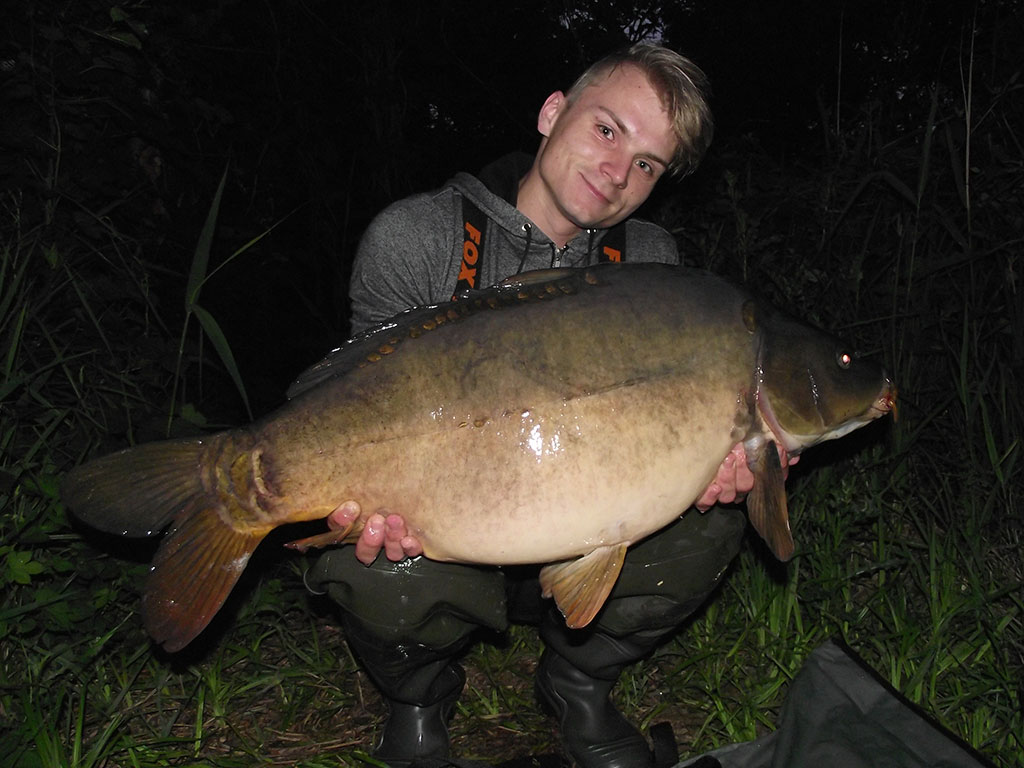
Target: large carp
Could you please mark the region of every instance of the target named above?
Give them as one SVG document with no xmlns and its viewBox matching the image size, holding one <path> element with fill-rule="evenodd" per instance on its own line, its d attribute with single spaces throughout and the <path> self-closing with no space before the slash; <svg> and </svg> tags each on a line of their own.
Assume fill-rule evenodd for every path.
<svg viewBox="0 0 1024 768">
<path fill-rule="evenodd" d="M 489 564 L 541 563 L 544 593 L 554 597 L 571 626 L 584 626 L 596 615 L 619 574 L 626 548 L 680 516 L 701 495 L 734 444 L 742 440 L 756 480 L 747 504 L 752 523 L 780 559 L 793 553 L 777 442 L 793 456 L 811 445 L 846 434 L 893 409 L 894 385 L 878 365 L 855 359 L 832 337 L 783 317 L 737 288 L 707 273 L 662 265 L 636 264 L 534 273 L 452 303 L 411 311 L 348 343 L 298 379 L 285 406 L 250 426 L 204 437 L 146 444 L 74 468 L 63 485 L 64 500 L 80 519 L 98 528 L 127 536 L 152 536 L 171 526 L 153 561 L 143 599 L 145 623 L 154 640 L 173 652 L 190 642 L 218 611 L 258 543 L 279 524 L 323 518 L 348 499 L 359 502 L 364 513 L 345 538 L 354 541 L 369 513 L 383 509 L 402 516 L 430 559 Z"/>
</svg>

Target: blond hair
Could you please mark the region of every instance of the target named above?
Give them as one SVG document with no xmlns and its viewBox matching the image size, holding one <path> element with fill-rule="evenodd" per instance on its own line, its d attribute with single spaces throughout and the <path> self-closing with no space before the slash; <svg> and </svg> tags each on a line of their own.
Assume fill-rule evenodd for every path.
<svg viewBox="0 0 1024 768">
<path fill-rule="evenodd" d="M 618 67 L 627 64 L 640 68 L 646 75 L 651 85 L 659 95 L 672 123 L 673 131 L 678 139 L 676 149 L 668 168 L 671 174 L 682 177 L 692 173 L 699 164 L 712 140 L 713 132 L 713 119 L 707 101 L 710 86 L 707 77 L 692 61 L 668 48 L 648 42 L 640 42 L 605 57 L 593 64 L 576 80 L 567 93 L 567 104 L 571 105 L 583 90 L 602 76 L 607 76 Z"/>
</svg>

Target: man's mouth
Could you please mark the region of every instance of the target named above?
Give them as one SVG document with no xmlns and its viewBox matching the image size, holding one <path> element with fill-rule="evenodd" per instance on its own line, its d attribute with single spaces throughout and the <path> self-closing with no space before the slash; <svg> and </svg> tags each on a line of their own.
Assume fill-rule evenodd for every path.
<svg viewBox="0 0 1024 768">
<path fill-rule="evenodd" d="M 584 176 L 581 173 L 581 178 L 584 184 L 593 196 L 604 204 L 610 204 L 611 202 L 610 198 L 602 192 Z"/>
</svg>

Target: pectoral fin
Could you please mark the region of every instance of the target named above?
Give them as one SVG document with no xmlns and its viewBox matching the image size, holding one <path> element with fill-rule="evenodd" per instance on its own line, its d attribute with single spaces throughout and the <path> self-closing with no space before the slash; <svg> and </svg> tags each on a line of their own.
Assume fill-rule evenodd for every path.
<svg viewBox="0 0 1024 768">
<path fill-rule="evenodd" d="M 286 547 L 305 553 L 309 548 L 322 548 L 338 544 L 349 543 L 355 543 L 363 529 L 362 521 L 356 520 L 343 529 L 332 529 L 322 533 L 285 543 Z"/>
<path fill-rule="evenodd" d="M 789 525 L 787 499 L 783 474 L 775 442 L 767 441 L 762 449 L 757 451 L 750 466 L 755 478 L 754 486 L 747 498 L 747 506 L 749 518 L 752 524 L 780 561 L 787 561 L 793 556 L 794 544 Z"/>
<path fill-rule="evenodd" d="M 590 623 L 602 607 L 617 579 L 622 567 L 628 544 L 601 547 L 578 559 L 545 566 L 539 575 L 544 597 L 553 597 L 566 619 L 567 627 L 580 628 Z"/>
</svg>

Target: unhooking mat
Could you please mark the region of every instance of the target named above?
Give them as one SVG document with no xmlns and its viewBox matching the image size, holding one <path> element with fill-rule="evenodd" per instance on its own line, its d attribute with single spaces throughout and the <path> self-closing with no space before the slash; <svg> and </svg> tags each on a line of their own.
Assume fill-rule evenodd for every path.
<svg viewBox="0 0 1024 768">
<path fill-rule="evenodd" d="M 879 679 L 853 651 L 836 642 L 828 642 L 811 653 L 791 685 L 782 709 L 777 731 L 755 741 L 730 745 L 678 764 L 677 768 L 806 768 L 990 768 L 991 763 L 952 735 L 920 714 L 916 708 Z"/>
</svg>

